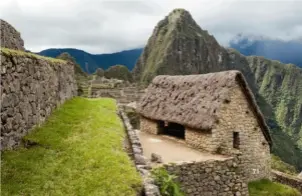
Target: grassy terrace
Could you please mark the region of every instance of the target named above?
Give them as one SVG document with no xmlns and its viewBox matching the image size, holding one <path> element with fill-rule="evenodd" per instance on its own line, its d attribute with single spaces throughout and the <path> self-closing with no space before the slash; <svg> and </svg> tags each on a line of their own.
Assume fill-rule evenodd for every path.
<svg viewBox="0 0 302 196">
<path fill-rule="evenodd" d="M 123 141 L 124 135 L 123 126 L 119 118 L 116 113 L 116 106 L 114 100 L 110 99 L 96 99 L 74 98 L 55 111 L 44 125 L 34 130 L 25 139 L 38 143 L 28 148 L 23 148 L 13 151 L 7 151 L 2 153 L 1 171 L 1 195 L 35 195 L 39 196 L 44 195 L 86 195 L 127 196 L 136 195 L 136 191 L 141 187 L 141 180 L 139 176 L 127 155 L 123 150 Z"/>
<path fill-rule="evenodd" d="M 252 196 L 301 196 L 301 195 L 297 190 L 290 187 L 289 186 L 274 182 L 269 181 L 269 180 L 264 179 L 258 181 L 250 182 L 248 186 L 249 190 L 249 195 Z"/>
</svg>

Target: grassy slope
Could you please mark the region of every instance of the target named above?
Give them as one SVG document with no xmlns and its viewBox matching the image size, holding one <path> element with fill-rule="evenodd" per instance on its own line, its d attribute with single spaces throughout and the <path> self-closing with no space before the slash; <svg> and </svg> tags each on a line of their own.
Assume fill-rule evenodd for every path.
<svg viewBox="0 0 302 196">
<path fill-rule="evenodd" d="M 2 195 L 113 195 L 135 195 L 135 189 L 139 188 L 141 181 L 139 175 L 136 171 L 127 155 L 122 148 L 122 143 L 124 136 L 123 127 L 119 118 L 116 114 L 116 107 L 115 102 L 111 99 L 100 99 L 92 100 L 81 98 L 77 98 L 68 101 L 60 108 L 56 110 L 42 127 L 36 129 L 25 138 L 28 140 L 36 142 L 39 144 L 27 149 L 23 148 L 13 151 L 9 151 L 3 152 L 1 165 Z"/>
<path fill-rule="evenodd" d="M 297 190 L 290 187 L 289 186 L 278 183 L 272 182 L 268 180 L 263 179 L 258 181 L 250 182 L 248 188 L 249 186 L 249 192 L 250 196 L 301 196 L 301 195 Z"/>
</svg>

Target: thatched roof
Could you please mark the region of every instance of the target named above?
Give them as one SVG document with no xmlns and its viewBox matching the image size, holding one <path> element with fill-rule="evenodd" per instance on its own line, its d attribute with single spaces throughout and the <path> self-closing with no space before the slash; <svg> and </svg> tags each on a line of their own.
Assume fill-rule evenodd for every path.
<svg viewBox="0 0 302 196">
<path fill-rule="evenodd" d="M 268 127 L 266 124 L 262 114 L 257 105 L 254 97 L 245 80 L 244 76 L 238 71 L 226 71 L 199 75 L 173 76 L 169 76 L 163 75 L 155 77 L 138 105 L 137 109 L 140 114 L 148 118 L 156 120 L 160 120 L 178 123 L 190 127 L 203 130 L 211 130 L 218 121 L 217 115 L 222 105 L 230 101 L 231 94 L 231 90 L 236 84 L 240 84 L 245 95 L 252 107 L 262 128 L 263 133 L 269 143 L 271 144 L 271 140 Z"/>
</svg>

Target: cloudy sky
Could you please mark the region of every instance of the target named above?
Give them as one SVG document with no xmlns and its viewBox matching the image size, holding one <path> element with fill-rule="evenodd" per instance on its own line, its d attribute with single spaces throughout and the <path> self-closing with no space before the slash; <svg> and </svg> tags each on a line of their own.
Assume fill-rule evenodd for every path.
<svg viewBox="0 0 302 196">
<path fill-rule="evenodd" d="M 268 36 L 272 38 L 288 40 L 295 39 L 302 39 L 302 0 L 291 1 L 287 0 L 272 0 L 262 1 L 251 0 L 249 1 L 243 0 L 127 0 L 29 0 L 0 0 L 0 18 L 5 20 L 13 25 L 20 32 L 25 42 L 25 47 L 35 52 L 49 48 L 54 48 L 69 47 L 82 49 L 91 53 L 107 53 L 140 47 L 144 46 L 154 27 L 162 18 L 175 8 L 184 8 L 191 12 L 192 16 L 202 28 L 207 30 L 216 37 L 221 44 L 226 46 L 231 38 L 239 33 Z"/>
</svg>

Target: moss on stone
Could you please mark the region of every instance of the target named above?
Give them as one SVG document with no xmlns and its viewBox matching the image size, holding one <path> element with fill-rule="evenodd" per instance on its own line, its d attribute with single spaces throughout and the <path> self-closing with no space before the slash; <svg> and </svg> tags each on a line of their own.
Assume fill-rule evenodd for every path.
<svg viewBox="0 0 302 196">
<path fill-rule="evenodd" d="M 5 55 L 13 57 L 15 56 L 19 56 L 33 58 L 39 60 L 45 60 L 52 63 L 64 63 L 62 64 L 68 63 L 64 60 L 58 59 L 47 57 L 41 56 L 33 53 L 21 51 L 20 50 L 16 50 L 5 48 L 1 48 L 1 53 L 3 53 Z"/>
</svg>

